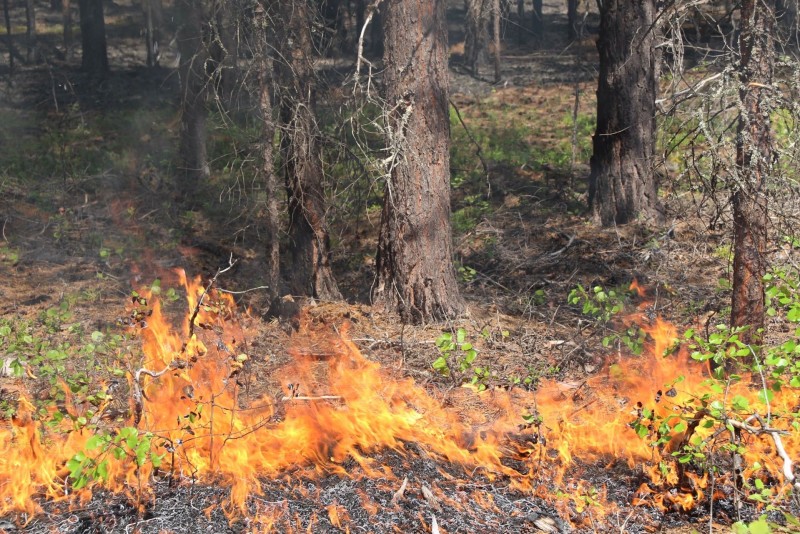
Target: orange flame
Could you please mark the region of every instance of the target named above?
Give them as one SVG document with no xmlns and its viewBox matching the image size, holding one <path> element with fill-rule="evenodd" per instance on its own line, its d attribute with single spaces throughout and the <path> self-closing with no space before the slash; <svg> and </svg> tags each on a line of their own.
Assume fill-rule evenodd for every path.
<svg viewBox="0 0 800 534">
<path fill-rule="evenodd" d="M 243 328 L 237 321 L 231 296 L 206 292 L 197 280 L 190 283 L 181 272 L 190 310 L 177 333 L 156 301 L 141 333 L 145 358 L 132 387 L 141 387 L 141 416 L 137 435 L 149 438 L 153 455 L 162 458 L 161 472 L 227 484 L 231 489 L 227 514 L 245 514 L 247 495 L 261 493 L 260 478 L 280 478 L 298 467 L 312 467 L 304 476 L 364 476 L 397 482 L 389 466 L 377 464 L 370 455 L 386 448 L 408 456 L 411 442 L 438 460 L 462 466 L 469 472 L 479 469 L 488 479 L 505 478 L 516 491 L 553 497 L 557 492 L 567 496 L 566 506 L 576 512 L 590 507 L 602 515 L 614 508 L 605 501 L 604 489 L 568 481 L 566 475 L 577 459 L 586 462 L 617 460 L 647 475 L 651 482 L 638 488 L 633 503 L 688 510 L 702 498 L 707 476 L 678 470 L 673 456 L 682 439 L 656 447 L 638 436 L 631 423 L 649 410 L 672 428 L 693 418 L 681 407 L 709 392 L 712 387 L 684 353 L 663 356 L 678 338 L 675 327 L 658 318 L 645 329 L 653 342 L 644 356 L 612 362 L 603 372 L 580 383 L 545 382 L 534 392 L 496 389 L 479 393 L 466 387 L 453 392 L 470 410 L 449 409 L 411 378 L 396 377 L 362 355 L 348 336 L 348 325 L 343 325 L 338 334 L 313 332 L 306 323 L 294 339 L 292 366 L 283 370 L 284 384 L 294 384 L 277 399 L 269 395 L 243 408 L 236 376 L 250 356 L 241 352 Z M 17 417 L 6 427 L 0 427 L 0 515 L 10 511 L 37 512 L 34 496 L 65 499 L 66 461 L 85 449 L 90 436 L 89 430 L 47 430 L 32 417 L 33 405 L 22 399 Z M 152 461 L 137 462 L 128 449 L 125 455 L 105 454 L 108 475 L 102 484 L 116 492 L 145 487 L 156 471 Z M 748 467 L 743 476 L 780 476 L 782 465 L 768 437 L 741 436 L 751 441 L 744 460 L 751 467 L 758 458 L 761 468 Z M 268 531 L 286 510 L 261 507 L 255 527 Z M 330 522 L 349 529 L 347 511 L 334 503 L 326 509 Z M 731 386 L 729 394 L 749 399 L 751 406 L 763 406 L 743 382 Z M 775 395 L 774 408 L 792 408 L 793 395 Z M 787 451 L 799 452 L 797 431 L 783 438 Z M 313 335 L 323 350 L 309 352 L 302 343 Z M 476 496 L 476 503 L 488 509 L 495 507 L 490 496 Z M 707 440 L 711 431 L 698 426 L 693 435 Z M 524 425 L 521 414 L 535 414 L 538 423 Z M 367 495 L 361 495 L 366 511 L 377 506 Z M 526 466 L 520 471 L 507 465 L 510 457 Z M 345 461 L 355 461 L 359 470 L 345 468 Z M 659 491 L 666 486 L 679 491 Z"/>
</svg>

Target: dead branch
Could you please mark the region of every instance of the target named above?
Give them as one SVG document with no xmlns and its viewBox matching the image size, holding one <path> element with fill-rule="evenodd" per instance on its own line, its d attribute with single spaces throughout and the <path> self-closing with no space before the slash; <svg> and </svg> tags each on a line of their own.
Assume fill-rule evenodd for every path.
<svg viewBox="0 0 800 534">
<path fill-rule="evenodd" d="M 423 496 L 430 506 L 436 510 L 442 510 L 438 499 L 427 486 L 423 484 L 422 487 L 422 492 Z"/>
<path fill-rule="evenodd" d="M 407 486 L 408 481 L 408 477 L 404 477 L 402 484 L 398 491 L 394 493 L 390 503 L 393 506 L 397 506 L 400 500 L 404 497 L 404 493 Z"/>
<path fill-rule="evenodd" d="M 237 261 L 233 259 L 233 256 L 231 252 L 227 268 L 222 269 L 218 269 L 213 277 L 200 296 L 191 316 L 189 323 L 189 331 L 188 338 L 191 339 L 194 334 L 195 321 L 205 297 L 209 292 L 218 278 L 218 276 L 230 270 L 234 266 Z M 185 344 L 181 352 L 185 350 L 186 346 Z"/>
<path fill-rule="evenodd" d="M 133 388 L 134 404 L 134 426 L 138 426 L 141 418 L 143 407 L 143 398 L 145 398 L 143 391 L 142 376 L 145 375 L 155 378 L 159 377 L 174 369 L 181 369 L 186 367 L 187 363 L 185 360 L 176 359 L 160 371 L 153 371 L 146 368 L 139 368 L 134 374 Z"/>
<path fill-rule="evenodd" d="M 382 0 L 377 0 L 367 8 L 367 12 L 364 23 L 361 29 L 358 42 L 357 58 L 354 79 L 354 93 L 358 90 L 360 71 L 362 61 L 369 62 L 363 58 L 363 48 L 365 32 L 379 6 L 382 2 Z"/>
<path fill-rule="evenodd" d="M 283 396 L 281 399 L 282 402 L 301 401 L 309 401 L 332 400 L 343 400 L 343 396 L 333 395 L 322 395 L 318 396 Z"/>
</svg>

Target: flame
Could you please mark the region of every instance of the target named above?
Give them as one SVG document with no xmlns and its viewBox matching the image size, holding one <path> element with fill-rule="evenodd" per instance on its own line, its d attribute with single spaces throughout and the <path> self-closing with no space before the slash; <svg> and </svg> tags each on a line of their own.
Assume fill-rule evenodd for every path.
<svg viewBox="0 0 800 534">
<path fill-rule="evenodd" d="M 673 456 L 683 443 L 681 434 L 656 448 L 630 425 L 648 411 L 671 427 L 697 417 L 682 407 L 712 390 L 706 374 L 683 351 L 665 355 L 678 339 L 677 328 L 657 317 L 650 325 L 642 312 L 637 316 L 651 340 L 643 357 L 619 357 L 597 375 L 577 383 L 552 381 L 541 384 L 537 391 L 461 388 L 451 393 L 451 408 L 409 377 L 399 377 L 364 357 L 348 336 L 347 323 L 336 332 L 303 322 L 290 347 L 293 363 L 280 371 L 285 390 L 243 406 L 237 376 L 251 355 L 243 351 L 244 328 L 237 320 L 231 295 L 206 292 L 198 280 L 188 281 L 182 271 L 179 278 L 187 293 L 188 311 L 179 329 L 170 324 L 158 302 L 153 302 L 151 312 L 134 314 L 141 333 L 144 358 L 130 379 L 132 390 L 140 392 L 126 425 L 139 431 L 121 455 L 105 454 L 107 476 L 94 482 L 117 492 L 140 493 L 154 476 L 186 477 L 230 486 L 229 517 L 247 513 L 247 496 L 261 493 L 260 479 L 291 479 L 300 467 L 304 477 L 370 477 L 399 488 L 398 476 L 373 458 L 378 451 L 391 450 L 405 458 L 413 453 L 409 443 L 436 460 L 464 467 L 464 478 L 477 471 L 490 480 L 506 479 L 513 489 L 527 494 L 559 499 L 556 505 L 568 517 L 592 512 L 596 518 L 614 510 L 603 489 L 576 479 L 575 468 L 596 463 L 611 468 L 620 464 L 649 478 L 634 495 L 633 504 L 687 510 L 703 499 L 708 474 L 683 470 Z M 22 398 L 17 416 L 5 427 L 0 427 L 0 515 L 14 511 L 37 514 L 39 495 L 58 500 L 68 498 L 67 461 L 85 450 L 92 433 L 86 428 L 47 428 L 35 419 L 32 403 Z M 744 457 L 744 478 L 780 478 L 782 465 L 768 436 L 740 435 L 748 443 Z M 286 516 L 288 509 L 259 504 L 252 529 L 268 532 Z M 336 528 L 350 529 L 348 510 L 335 503 L 324 510 Z M 740 395 L 764 413 L 757 394 L 744 381 L 730 386 L 729 396 Z M 161 459 L 157 472 L 153 461 L 136 461 L 134 449 L 147 438 L 153 458 Z M 772 402 L 774 411 L 793 408 L 796 396 L 776 394 Z M 474 494 L 472 501 L 487 510 L 496 509 L 491 494 Z M 797 431 L 786 434 L 783 445 L 796 457 L 799 446 Z M 695 424 L 693 439 L 710 439 L 712 431 Z M 430 497 L 457 507 L 460 503 L 434 489 Z M 374 512 L 378 506 L 367 494 L 360 494 L 364 510 Z M 535 415 L 534 423 L 524 425 L 521 414 Z M 90 488 L 79 493 L 80 498 L 89 498 Z M 508 467 L 512 457 L 522 469 Z M 68 400 L 68 410 L 78 413 Z"/>
</svg>

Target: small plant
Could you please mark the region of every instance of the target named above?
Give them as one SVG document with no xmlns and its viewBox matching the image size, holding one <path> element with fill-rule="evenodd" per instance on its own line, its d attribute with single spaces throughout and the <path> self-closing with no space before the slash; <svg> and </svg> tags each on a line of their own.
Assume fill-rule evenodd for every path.
<svg viewBox="0 0 800 534">
<path fill-rule="evenodd" d="M 478 353 L 471 342 L 467 340 L 466 329 L 458 328 L 455 333 L 455 338 L 452 332 L 444 332 L 435 342 L 440 354 L 438 358 L 433 362 L 432 367 L 443 376 L 452 378 L 457 383 L 470 383 L 476 385 L 479 391 L 485 390 L 492 375 L 489 368 L 474 366 Z"/>
<path fill-rule="evenodd" d="M 594 319 L 605 334 L 602 340 L 603 347 L 609 347 L 616 345 L 619 349 L 623 346 L 633 354 L 639 355 L 643 350 L 646 334 L 640 327 L 635 325 L 627 327 L 621 331 L 608 327 L 612 319 L 624 309 L 626 300 L 631 296 L 632 292 L 628 289 L 607 289 L 599 285 L 586 289 L 580 284 L 567 295 L 569 304 L 581 307 L 581 313 Z"/>
</svg>

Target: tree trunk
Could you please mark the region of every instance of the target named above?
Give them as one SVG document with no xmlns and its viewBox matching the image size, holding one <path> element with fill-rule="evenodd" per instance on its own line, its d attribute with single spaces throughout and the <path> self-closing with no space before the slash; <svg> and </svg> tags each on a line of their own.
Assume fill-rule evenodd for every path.
<svg viewBox="0 0 800 534">
<path fill-rule="evenodd" d="M 235 5 L 224 0 L 216 0 L 212 5 L 213 14 L 210 18 L 212 34 L 210 38 L 210 59 L 209 64 L 216 96 L 220 99 L 222 109 L 229 111 L 234 109 L 235 93 L 238 75 L 237 63 L 238 53 L 235 36 L 236 16 Z"/>
<path fill-rule="evenodd" d="M 262 169 L 266 196 L 265 231 L 265 240 L 266 258 L 264 278 L 268 287 L 269 303 L 274 302 L 280 295 L 280 203 L 279 199 L 280 189 L 278 175 L 275 170 L 274 141 L 276 131 L 271 94 L 274 81 L 273 71 L 274 65 L 270 44 L 275 42 L 274 14 L 267 10 L 268 6 L 260 6 L 256 21 L 258 25 L 257 38 L 259 45 L 257 51 L 260 71 L 259 76 L 260 91 L 259 100 L 262 125 Z"/>
<path fill-rule="evenodd" d="M 384 29 L 386 38 L 385 70 L 386 100 L 390 110 L 388 142 L 394 156 L 384 198 L 377 255 L 377 278 L 374 299 L 388 308 L 398 310 L 403 322 L 422 322 L 453 317 L 463 312 L 464 306 L 456 281 L 452 258 L 452 242 L 450 216 L 449 119 L 447 41 L 444 0 L 389 0 L 385 7 Z"/>
<path fill-rule="evenodd" d="M 210 174 L 207 158 L 206 139 L 206 124 L 207 76 L 205 67 L 208 57 L 207 49 L 203 39 L 203 29 L 206 18 L 201 0 L 179 0 L 177 4 L 181 24 L 178 34 L 178 45 L 180 56 L 179 68 L 182 94 L 181 103 L 181 125 L 179 155 L 181 162 L 181 173 L 179 187 L 179 196 L 186 200 L 194 198 L 193 192 L 205 183 Z"/>
<path fill-rule="evenodd" d="M 103 0 L 79 0 L 80 23 L 82 48 L 82 58 L 81 69 L 94 77 L 100 78 L 105 76 L 109 69 L 103 11 Z"/>
<path fill-rule="evenodd" d="M 289 200 L 289 232 L 292 265 L 289 280 L 292 293 L 324 299 L 337 299 L 341 297 L 330 267 L 330 246 L 326 220 L 326 210 L 322 181 L 322 158 L 317 121 L 313 63 L 313 46 L 311 34 L 311 7 L 306 0 L 275 0 L 280 14 L 276 38 L 279 60 L 276 65 L 280 107 L 281 157 Z"/>
<path fill-rule="evenodd" d="M 517 41 L 518 45 L 522 45 L 525 40 L 525 0 L 517 0 Z"/>
<path fill-rule="evenodd" d="M 30 64 L 38 62 L 39 58 L 37 43 L 36 21 L 34 4 L 33 0 L 25 0 L 26 16 L 26 30 L 27 52 L 27 57 L 26 61 Z"/>
<path fill-rule="evenodd" d="M 600 30 L 597 46 L 600 58 L 600 69 L 597 96 L 597 125 L 594 137 L 589 184 L 589 202 L 594 218 L 604 226 L 626 223 L 640 217 L 658 222 L 663 222 L 663 211 L 657 196 L 657 187 L 654 169 L 655 139 L 655 103 L 657 88 L 654 21 L 655 17 L 655 0 L 607 0 L 602 3 Z"/>
<path fill-rule="evenodd" d="M 7 42 L 9 53 L 9 84 L 14 72 L 14 52 L 12 32 L 10 15 L 9 2 L 11 0 L 3 0 L 3 7 L 4 17 L 7 35 Z"/>
<path fill-rule="evenodd" d="M 765 299 L 763 278 L 767 270 L 766 252 L 768 219 L 767 180 L 772 172 L 777 156 L 773 146 L 770 118 L 774 62 L 773 28 L 775 0 L 744 0 L 741 5 L 740 63 L 739 67 L 740 87 L 740 110 L 737 133 L 737 147 L 736 164 L 738 175 L 732 199 L 734 227 L 733 294 L 732 299 L 731 326 L 750 326 L 740 338 L 747 343 L 759 344 L 765 321 Z"/>
<path fill-rule="evenodd" d="M 533 0 L 532 9 L 532 17 L 531 30 L 535 39 L 539 42 L 543 36 L 543 31 L 544 27 L 543 22 L 543 0 Z"/>
<path fill-rule="evenodd" d="M 493 28 L 493 48 L 494 70 L 494 82 L 499 84 L 501 77 L 501 21 L 502 15 L 501 11 L 500 0 L 493 0 L 492 12 Z"/>
<path fill-rule="evenodd" d="M 579 0 L 567 0 L 567 9 L 568 31 L 568 37 L 571 41 L 578 37 L 578 21 L 579 17 L 578 12 Z"/>
<path fill-rule="evenodd" d="M 464 59 L 466 65 L 475 77 L 479 77 L 479 71 L 480 63 L 484 61 L 486 55 L 488 40 L 488 23 L 491 7 L 491 0 L 466 0 L 465 41 Z"/>
<path fill-rule="evenodd" d="M 72 46 L 73 42 L 72 19 L 71 0 L 63 0 L 62 22 L 63 26 L 63 42 L 65 57 L 69 58 L 70 50 Z"/>
<path fill-rule="evenodd" d="M 142 6 L 145 17 L 145 27 L 146 49 L 147 57 L 146 61 L 148 67 L 153 67 L 159 64 L 160 31 L 163 23 L 163 8 L 161 0 L 143 0 Z"/>
</svg>

